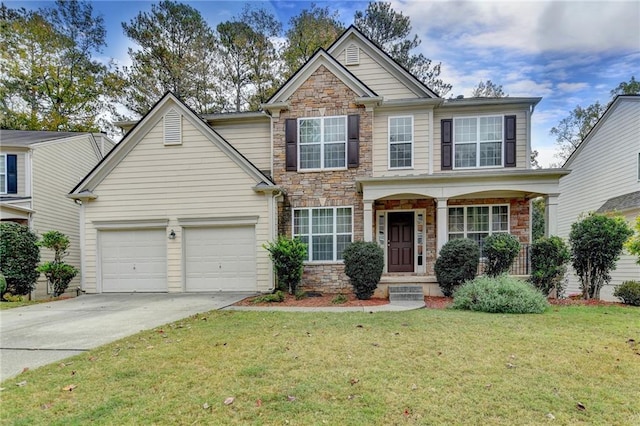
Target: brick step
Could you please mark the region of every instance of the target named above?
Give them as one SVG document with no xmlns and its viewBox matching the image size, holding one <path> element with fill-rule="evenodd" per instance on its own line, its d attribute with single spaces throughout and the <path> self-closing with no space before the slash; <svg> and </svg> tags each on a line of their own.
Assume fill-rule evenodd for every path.
<svg viewBox="0 0 640 426">
<path fill-rule="evenodd" d="M 389 298 L 390 302 L 397 301 L 420 301 L 424 300 L 424 295 L 422 286 L 389 286 Z"/>
</svg>

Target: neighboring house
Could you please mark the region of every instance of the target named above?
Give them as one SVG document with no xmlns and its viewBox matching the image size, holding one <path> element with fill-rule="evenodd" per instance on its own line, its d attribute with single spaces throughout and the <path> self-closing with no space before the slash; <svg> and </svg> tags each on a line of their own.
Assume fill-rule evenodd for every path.
<svg viewBox="0 0 640 426">
<path fill-rule="evenodd" d="M 419 284 L 430 294 L 440 294 L 434 275 L 434 263 L 440 248 L 451 238 L 469 237 L 479 241 L 491 233 L 507 232 L 516 235 L 526 247 L 531 239 L 531 199 L 541 196 L 547 198 L 548 230 L 553 235 L 559 179 L 567 170 L 531 170 L 531 115 L 540 98 L 442 99 L 384 53 L 352 26 L 328 50 L 320 50 L 263 105 L 264 112 L 197 116 L 169 93 L 128 133 L 113 152 L 69 194 L 82 202 L 85 256 L 83 289 L 90 292 L 135 291 L 270 290 L 274 285 L 270 262 L 263 244 L 280 234 L 298 237 L 308 244 L 309 252 L 302 283 L 305 288 L 339 292 L 351 289 L 342 264 L 342 249 L 354 240 L 377 241 L 385 250 L 385 268 L 381 288 L 407 282 Z M 528 273 L 525 255 L 517 273 Z"/>
<path fill-rule="evenodd" d="M 600 213 L 617 212 L 624 215 L 632 228 L 635 224 L 635 219 L 640 213 L 640 95 L 623 95 L 615 98 L 600 119 L 562 167 L 571 170 L 571 174 L 560 179 L 560 195 L 558 203 L 558 235 L 568 240 L 572 223 L 580 220 L 581 215 L 593 211 Z M 617 268 L 611 272 L 611 285 L 602 289 L 601 298 L 605 300 L 619 300 L 613 296 L 614 287 L 627 280 L 640 280 L 640 266 L 635 262 L 638 258 L 624 253 L 617 264 Z M 569 269 L 567 294 L 580 293 L 580 283 L 572 268 Z"/>
<path fill-rule="evenodd" d="M 69 236 L 71 242 L 68 256 L 65 261 L 80 268 L 79 207 L 69 202 L 66 196 L 70 189 L 95 166 L 115 144 L 103 134 L 71 132 L 6 130 L 0 130 L 0 220 L 11 221 L 27 225 L 39 236 L 50 230 L 57 230 Z M 50 293 L 45 280 L 42 276 L 37 285 L 34 297 L 41 298 Z M 41 260 L 52 260 L 52 253 L 47 249 L 41 249 Z M 75 289 L 81 280 L 77 277 L 70 285 L 69 290 Z"/>
</svg>

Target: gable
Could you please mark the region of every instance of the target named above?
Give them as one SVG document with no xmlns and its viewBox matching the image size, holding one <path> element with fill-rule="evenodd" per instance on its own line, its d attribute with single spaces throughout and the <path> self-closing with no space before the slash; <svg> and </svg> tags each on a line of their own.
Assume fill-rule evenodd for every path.
<svg viewBox="0 0 640 426">
<path fill-rule="evenodd" d="M 142 150 L 149 156 L 148 160 L 139 165 L 141 171 L 147 170 L 149 163 L 159 168 L 170 167 L 177 162 L 189 168 L 189 164 L 183 164 L 182 157 L 192 152 L 193 144 L 189 143 L 191 139 L 207 141 L 209 149 L 223 157 L 249 177 L 254 185 L 264 182 L 269 186 L 273 186 L 272 182 L 249 161 L 172 94 L 168 92 L 138 123 L 125 137 L 71 192 L 71 196 L 77 196 L 84 191 L 92 191 L 112 173 L 116 173 L 119 165 L 131 155 L 136 158 L 137 154 L 132 154 L 143 141 Z M 146 178 L 144 173 L 133 173 L 137 177 L 141 179 Z M 172 125 L 168 130 L 166 124 L 167 114 Z M 171 136 L 168 144 L 166 136 Z"/>
</svg>

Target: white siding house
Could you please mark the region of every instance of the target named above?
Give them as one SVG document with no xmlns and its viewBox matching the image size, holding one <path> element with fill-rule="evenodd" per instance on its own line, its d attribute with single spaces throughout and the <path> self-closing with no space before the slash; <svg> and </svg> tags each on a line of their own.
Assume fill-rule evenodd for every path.
<svg viewBox="0 0 640 426">
<path fill-rule="evenodd" d="M 632 226 L 640 212 L 640 95 L 617 96 L 598 122 L 567 161 L 563 167 L 572 171 L 560 180 L 560 196 L 558 202 L 558 235 L 568 240 L 571 224 L 579 220 L 581 215 L 591 211 L 602 212 L 620 212 Z M 610 285 L 602 289 L 601 298 L 605 300 L 617 300 L 613 295 L 614 286 L 618 285 L 627 280 L 640 280 L 640 267 L 633 256 L 623 255 L 618 262 L 616 270 L 612 271 Z M 579 279 L 570 267 L 567 294 L 580 293 Z"/>
</svg>

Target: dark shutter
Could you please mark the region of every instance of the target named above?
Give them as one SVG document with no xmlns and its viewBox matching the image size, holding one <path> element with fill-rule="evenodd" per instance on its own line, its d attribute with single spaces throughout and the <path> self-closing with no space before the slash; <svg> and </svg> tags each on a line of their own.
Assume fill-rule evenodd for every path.
<svg viewBox="0 0 640 426">
<path fill-rule="evenodd" d="M 452 119 L 442 119 L 441 122 L 441 170 L 452 170 L 452 157 L 453 153 L 452 138 Z"/>
<path fill-rule="evenodd" d="M 516 167 L 516 118 L 515 114 L 510 116 L 505 116 L 505 167 Z"/>
<path fill-rule="evenodd" d="M 359 115 L 348 115 L 348 131 L 347 148 L 348 168 L 357 168 L 359 164 Z"/>
<path fill-rule="evenodd" d="M 6 158 L 7 163 L 6 164 L 7 193 L 12 194 L 17 194 L 17 155 L 7 155 Z"/>
<path fill-rule="evenodd" d="M 297 119 L 285 119 L 285 131 L 286 153 L 286 171 L 297 171 Z"/>
</svg>

